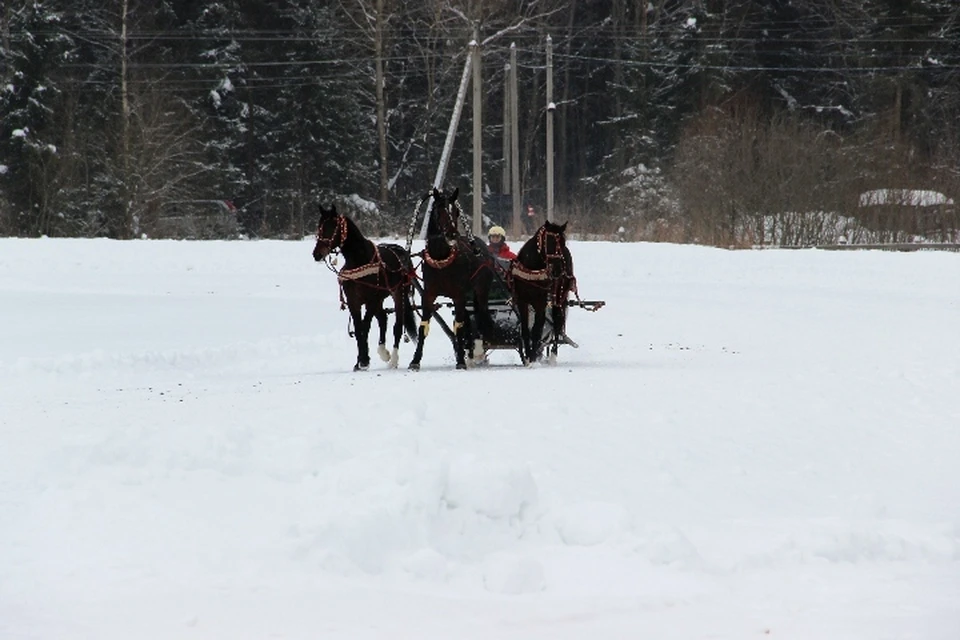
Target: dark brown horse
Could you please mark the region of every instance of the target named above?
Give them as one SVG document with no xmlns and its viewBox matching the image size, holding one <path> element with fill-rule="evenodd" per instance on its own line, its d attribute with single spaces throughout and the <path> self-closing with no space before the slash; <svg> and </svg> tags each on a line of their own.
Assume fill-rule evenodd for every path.
<svg viewBox="0 0 960 640">
<path fill-rule="evenodd" d="M 414 270 L 408 251 L 395 244 L 376 244 L 364 237 L 355 223 L 346 216 L 338 214 L 334 205 L 328 211 L 320 204 L 320 217 L 313 257 L 318 262 L 338 251 L 343 255 L 345 264 L 337 274 L 341 290 L 341 305 L 348 307 L 354 326 L 358 352 L 354 371 L 366 370 L 370 363 L 368 338 L 372 317 L 376 316 L 379 326 L 378 354 L 395 369 L 398 364 L 398 351 L 404 325 L 411 340 L 416 336 L 417 328 L 410 296 Z M 382 302 L 389 296 L 393 299 L 396 317 L 393 333 L 394 340 L 392 354 L 386 350 L 387 314 Z M 365 314 L 360 315 L 365 306 Z"/>
<path fill-rule="evenodd" d="M 479 332 L 485 339 L 491 335 L 493 323 L 488 306 L 489 291 L 493 277 L 492 258 L 482 241 L 460 234 L 457 222 L 460 210 L 457 201 L 459 189 L 446 193 L 433 188 L 433 203 L 428 214 L 426 245 L 423 254 L 422 273 L 423 289 L 421 309 L 422 318 L 418 334 L 417 347 L 409 368 L 419 370 L 430 320 L 434 312 L 436 298 L 442 296 L 451 299 L 454 305 L 454 347 L 457 369 L 466 369 L 466 354 L 468 350 L 472 361 L 475 355 L 474 334 L 467 308 L 468 296 L 472 296 Z"/>
<path fill-rule="evenodd" d="M 551 309 L 552 335 L 548 357 L 550 362 L 555 362 L 558 346 L 564 340 L 568 293 L 576 291 L 576 279 L 574 274 L 572 257 L 566 245 L 565 235 L 566 223 L 559 225 L 546 221 L 520 249 L 510 271 L 511 288 L 518 313 L 521 333 L 521 357 L 525 366 L 536 361 L 545 345 L 541 344 L 547 309 Z M 535 312 L 532 329 L 529 323 L 529 311 L 531 306 Z"/>
</svg>

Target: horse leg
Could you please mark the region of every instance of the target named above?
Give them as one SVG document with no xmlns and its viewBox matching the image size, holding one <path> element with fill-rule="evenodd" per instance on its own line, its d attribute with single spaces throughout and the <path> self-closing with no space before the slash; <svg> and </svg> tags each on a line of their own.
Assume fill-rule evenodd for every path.
<svg viewBox="0 0 960 640">
<path fill-rule="evenodd" d="M 379 303 L 368 305 L 368 309 L 371 305 L 374 309 L 373 313 L 377 320 L 379 331 L 379 337 L 377 351 L 382 361 L 386 362 L 390 362 L 390 355 L 386 348 L 386 336 L 388 325 L 388 320 L 386 312 L 383 307 L 382 300 Z"/>
<path fill-rule="evenodd" d="M 429 325 L 434 309 L 434 304 L 437 294 L 428 287 L 424 292 L 421 298 L 421 321 L 418 330 L 418 335 L 417 344 L 413 358 L 410 363 L 408 368 L 412 370 L 419 370 L 423 354 L 425 340 L 429 332 Z"/>
<path fill-rule="evenodd" d="M 529 323 L 529 305 L 525 302 L 517 301 L 517 309 L 520 328 L 520 339 L 519 350 L 521 359 L 523 366 L 529 366 L 530 362 L 529 354 L 531 353 L 532 349 L 530 342 L 531 337 Z"/>
<path fill-rule="evenodd" d="M 351 301 L 347 304 L 354 324 L 358 355 L 356 363 L 354 367 L 354 371 L 366 370 L 369 366 L 368 335 L 371 313 L 368 307 L 365 315 L 361 315 L 362 307 L 362 303 L 355 301 Z"/>
<path fill-rule="evenodd" d="M 549 364 L 556 364 L 558 352 L 558 347 L 565 332 L 565 308 L 555 303 L 552 307 L 552 317 L 553 329 L 550 350 L 547 360 Z"/>
<path fill-rule="evenodd" d="M 464 297 L 461 297 L 454 300 L 454 305 L 455 311 L 453 329 L 455 337 L 454 346 L 457 369 L 466 369 L 465 354 L 467 342 L 472 339 L 468 330 L 468 320 Z"/>
<path fill-rule="evenodd" d="M 538 305 L 534 310 L 534 319 L 533 326 L 531 330 L 530 345 L 531 349 L 528 353 L 528 359 L 532 362 L 536 361 L 541 350 L 543 339 L 543 331 L 546 319 L 546 307 Z"/>
<path fill-rule="evenodd" d="M 472 348 L 469 357 L 474 364 L 482 364 L 486 362 L 486 353 L 485 342 L 488 338 L 492 343 L 494 332 L 494 322 L 489 307 L 489 285 L 482 288 L 478 287 L 474 295 L 474 322 L 470 322 L 470 330 L 469 334 L 472 338 Z"/>
<path fill-rule="evenodd" d="M 403 332 L 403 321 L 406 311 L 405 306 L 406 302 L 406 298 L 401 292 L 399 295 L 395 293 L 393 296 L 395 312 L 395 321 L 393 329 L 393 348 L 388 360 L 390 368 L 397 368 L 399 359 L 399 345 Z"/>
<path fill-rule="evenodd" d="M 463 340 L 465 355 L 465 360 L 469 366 L 479 363 L 482 359 L 484 351 L 482 339 L 477 339 L 474 327 L 474 323 L 471 319 L 470 314 L 464 306 L 464 315 L 463 324 L 460 330 L 463 335 Z"/>
</svg>

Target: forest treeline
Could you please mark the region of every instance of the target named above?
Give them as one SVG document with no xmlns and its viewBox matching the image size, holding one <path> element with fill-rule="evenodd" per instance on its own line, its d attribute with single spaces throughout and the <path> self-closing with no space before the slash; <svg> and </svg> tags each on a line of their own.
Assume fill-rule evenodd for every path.
<svg viewBox="0 0 960 640">
<path fill-rule="evenodd" d="M 312 231 L 318 202 L 338 201 L 375 233 L 403 232 L 415 204 L 434 179 L 475 28 L 482 58 L 483 190 L 487 215 L 506 222 L 503 121 L 505 88 L 512 45 L 517 55 L 519 164 L 522 199 L 541 215 L 546 201 L 546 39 L 553 45 L 555 218 L 570 219 L 580 232 L 620 232 L 627 238 L 730 244 L 761 241 L 794 244 L 822 241 L 862 210 L 860 195 L 873 189 L 922 189 L 941 193 L 938 224 L 945 229 L 954 210 L 942 204 L 960 195 L 960 3 L 948 0 L 14 0 L 5 0 L 0 18 L 0 234 L 130 237 L 253 235 L 292 238 Z M 466 100 L 445 184 L 459 187 L 467 210 L 472 193 L 472 106 Z"/>
</svg>

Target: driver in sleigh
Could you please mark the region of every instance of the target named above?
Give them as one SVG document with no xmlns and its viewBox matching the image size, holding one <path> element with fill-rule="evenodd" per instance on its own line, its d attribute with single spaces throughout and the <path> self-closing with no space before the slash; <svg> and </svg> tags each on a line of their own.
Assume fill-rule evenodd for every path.
<svg viewBox="0 0 960 640">
<path fill-rule="evenodd" d="M 490 228 L 488 234 L 488 239 L 489 243 L 487 247 L 491 254 L 498 258 L 505 260 L 512 260 L 516 259 L 516 254 L 512 252 L 509 246 L 506 242 L 506 233 L 503 227 L 496 225 Z"/>
</svg>

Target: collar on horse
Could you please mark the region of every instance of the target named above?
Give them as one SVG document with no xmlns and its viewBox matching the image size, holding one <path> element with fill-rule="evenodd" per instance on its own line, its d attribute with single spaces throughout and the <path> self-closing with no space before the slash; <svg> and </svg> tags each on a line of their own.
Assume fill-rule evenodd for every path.
<svg viewBox="0 0 960 640">
<path fill-rule="evenodd" d="M 434 259 L 429 253 L 428 249 L 424 247 L 423 258 L 424 262 L 434 269 L 442 269 L 450 265 L 454 261 L 458 254 L 458 241 L 449 245 L 450 249 L 450 253 L 446 258 L 439 260 Z"/>
<path fill-rule="evenodd" d="M 459 201 L 454 201 L 452 207 L 456 212 L 448 212 L 448 216 L 452 216 L 452 222 L 456 236 L 455 240 L 447 240 L 450 249 L 450 253 L 445 259 L 437 260 L 430 256 L 428 248 L 426 246 L 423 251 L 423 259 L 426 264 L 435 269 L 443 269 L 450 265 L 457 258 L 459 245 L 463 238 L 457 225 L 461 219 L 462 211 Z"/>
</svg>

